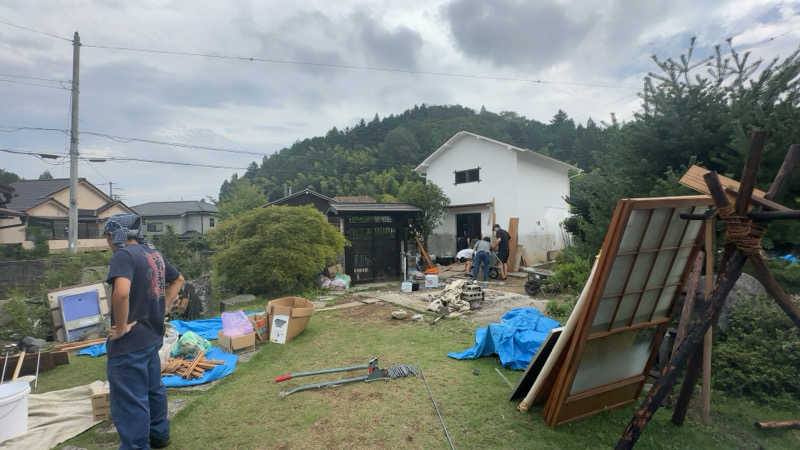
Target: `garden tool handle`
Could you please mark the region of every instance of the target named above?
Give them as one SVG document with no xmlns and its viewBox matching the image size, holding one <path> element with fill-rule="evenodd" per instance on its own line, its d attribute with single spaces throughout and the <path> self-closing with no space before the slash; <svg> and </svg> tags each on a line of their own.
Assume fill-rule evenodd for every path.
<svg viewBox="0 0 800 450">
<path fill-rule="evenodd" d="M 16 366 L 12 376 L 11 381 L 15 381 L 18 378 L 23 361 L 26 355 L 26 351 L 23 350 L 18 353 L 18 358 Z"/>
<path fill-rule="evenodd" d="M 275 378 L 275 383 L 280 382 L 291 379 L 293 375 L 289 374 L 284 374 L 286 375 L 279 376 Z"/>
</svg>

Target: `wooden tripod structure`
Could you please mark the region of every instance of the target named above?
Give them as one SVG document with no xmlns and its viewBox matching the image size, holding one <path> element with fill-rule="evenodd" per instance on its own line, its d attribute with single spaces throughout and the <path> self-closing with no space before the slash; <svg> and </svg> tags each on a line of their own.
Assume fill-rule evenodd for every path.
<svg viewBox="0 0 800 450">
<path fill-rule="evenodd" d="M 769 190 L 762 199 L 753 198 L 753 191 L 766 137 L 766 131 L 756 131 L 752 134 L 750 151 L 744 166 L 739 189 L 735 199 L 735 205 L 731 205 L 717 174 L 711 171 L 703 177 L 716 207 L 716 213 L 725 224 L 727 240 L 712 295 L 705 305 L 701 320 L 692 326 L 684 339 L 662 370 L 661 375 L 651 388 L 641 406 L 637 409 L 616 446 L 617 450 L 632 448 L 649 421 L 672 389 L 681 371 L 698 352 L 702 352 L 703 340 L 708 329 L 717 322 L 721 311 L 729 293 L 740 276 L 745 262 L 749 259 L 755 270 L 756 276 L 785 313 L 790 317 L 796 326 L 800 327 L 800 312 L 793 304 L 791 299 L 782 289 L 770 272 L 760 253 L 760 242 L 771 220 L 788 219 L 800 219 L 800 211 L 792 210 L 774 202 L 789 182 L 792 174 L 800 165 L 800 144 L 791 145 L 782 165 Z M 690 397 L 691 389 L 687 395 L 682 392 L 676 410 L 685 409 Z M 689 373 L 683 383 L 691 383 L 692 389 L 697 379 L 696 370 L 693 375 Z M 751 203 L 771 209 L 771 211 L 752 210 L 748 212 Z M 709 217 L 697 217 L 693 219 L 706 219 Z"/>
</svg>

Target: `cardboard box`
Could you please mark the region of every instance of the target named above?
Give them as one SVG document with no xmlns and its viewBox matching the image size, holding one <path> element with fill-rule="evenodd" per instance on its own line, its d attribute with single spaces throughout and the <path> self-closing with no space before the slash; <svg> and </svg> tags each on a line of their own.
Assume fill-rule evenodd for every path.
<svg viewBox="0 0 800 450">
<path fill-rule="evenodd" d="M 249 320 L 252 324 L 256 335 L 256 339 L 257 343 L 260 343 L 269 341 L 269 326 L 268 315 L 265 313 L 255 313 L 247 316 Z"/>
<path fill-rule="evenodd" d="M 224 334 L 224 333 L 221 329 L 218 333 L 218 338 L 217 345 L 224 351 L 228 353 L 236 353 L 254 351 L 256 342 L 256 333 L 252 332 L 244 335 L 234 337 L 230 337 Z"/>
<path fill-rule="evenodd" d="M 270 301 L 267 305 L 266 311 L 269 316 L 269 334 L 271 342 L 284 344 L 289 341 L 301 333 L 306 327 L 313 313 L 314 307 L 310 301 L 304 298 L 296 297 L 286 297 Z"/>
<path fill-rule="evenodd" d="M 110 420 L 111 418 L 110 401 L 108 383 L 99 382 L 95 382 L 90 385 L 93 420 Z"/>
</svg>

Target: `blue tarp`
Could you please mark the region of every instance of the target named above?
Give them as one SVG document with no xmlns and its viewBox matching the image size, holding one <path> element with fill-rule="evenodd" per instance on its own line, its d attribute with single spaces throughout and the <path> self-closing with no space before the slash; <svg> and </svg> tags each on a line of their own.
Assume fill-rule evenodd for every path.
<svg viewBox="0 0 800 450">
<path fill-rule="evenodd" d="M 205 370 L 204 374 L 199 378 L 188 380 L 176 375 L 168 375 L 162 376 L 162 380 L 166 387 L 178 387 L 194 385 L 206 383 L 228 375 L 233 372 L 238 360 L 238 356 L 233 354 L 226 353 L 217 347 L 212 346 L 205 354 L 205 359 L 225 361 L 224 364 L 215 366 L 212 370 Z M 88 355 L 92 357 L 102 356 L 106 354 L 106 344 L 102 343 L 87 347 L 78 352 L 79 355 Z"/>
<path fill-rule="evenodd" d="M 799 259 L 795 256 L 791 254 L 785 254 L 787 255 L 780 256 L 780 258 L 790 262 L 791 263 L 797 262 L 798 260 Z"/>
<path fill-rule="evenodd" d="M 169 322 L 181 336 L 188 331 L 193 331 L 205 339 L 213 340 L 218 338 L 218 333 L 222 328 L 222 321 L 221 317 L 215 317 L 215 318 L 192 320 L 193 321 L 173 320 Z M 262 311 L 254 311 L 252 312 L 247 312 L 247 315 L 255 314 Z"/>
<path fill-rule="evenodd" d="M 452 352 L 447 356 L 457 359 L 470 359 L 497 354 L 503 366 L 516 370 L 524 370 L 546 338 L 550 330 L 560 326 L 558 322 L 544 316 L 537 309 L 526 307 L 511 309 L 503 315 L 500 323 L 492 323 L 485 327 L 476 329 L 475 345 L 471 348 L 458 353 Z"/>
</svg>

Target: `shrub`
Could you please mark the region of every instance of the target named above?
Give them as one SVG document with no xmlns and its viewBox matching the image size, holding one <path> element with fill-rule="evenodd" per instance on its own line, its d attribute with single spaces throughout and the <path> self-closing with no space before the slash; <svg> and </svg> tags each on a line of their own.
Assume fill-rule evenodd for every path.
<svg viewBox="0 0 800 450">
<path fill-rule="evenodd" d="M 3 313 L 8 317 L 8 322 L 0 331 L 0 339 L 16 341 L 26 336 L 31 336 L 44 339 L 48 338 L 52 331 L 52 324 L 49 310 L 44 302 L 32 303 L 25 301 L 24 296 L 18 293 L 14 293 L 11 300 L 3 306 Z"/>
<path fill-rule="evenodd" d="M 575 305 L 576 299 L 565 301 L 558 299 L 550 299 L 546 305 L 546 315 L 565 325 Z"/>
<path fill-rule="evenodd" d="M 786 292 L 794 294 L 800 293 L 800 263 L 796 262 L 792 263 L 788 261 L 779 258 L 767 261 L 767 264 L 775 278 Z"/>
<path fill-rule="evenodd" d="M 575 247 L 568 247 L 557 260 L 557 264 L 554 268 L 554 274 L 548 280 L 552 287 L 559 291 L 575 292 L 580 291 L 588 278 L 591 269 L 590 258 L 581 257 Z"/>
<path fill-rule="evenodd" d="M 322 214 L 310 206 L 272 206 L 248 211 L 235 218 L 224 221 L 208 235 L 210 242 L 217 252 L 212 258 L 214 269 L 225 287 L 232 290 L 273 296 L 302 291 L 313 286 L 320 272 L 325 266 L 335 262 L 337 258 L 343 251 L 346 240 L 334 226 L 330 225 Z"/>
<path fill-rule="evenodd" d="M 753 397 L 763 402 L 773 400 L 800 400 L 800 380 L 795 369 L 800 361 L 800 332 L 789 318 L 776 304 L 773 299 L 765 297 L 755 297 L 748 301 L 740 301 L 730 313 L 728 328 L 723 332 L 718 333 L 713 353 L 713 368 L 712 372 L 714 387 L 724 390 L 732 394 Z"/>
</svg>

